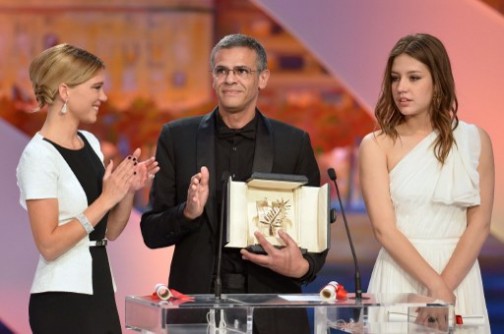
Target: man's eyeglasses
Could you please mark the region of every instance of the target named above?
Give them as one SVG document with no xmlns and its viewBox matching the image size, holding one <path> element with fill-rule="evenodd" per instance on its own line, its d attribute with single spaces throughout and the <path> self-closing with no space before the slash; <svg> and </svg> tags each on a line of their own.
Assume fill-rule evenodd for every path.
<svg viewBox="0 0 504 334">
<path fill-rule="evenodd" d="M 230 72 L 232 72 L 234 76 L 239 78 L 240 79 L 247 79 L 253 74 L 251 73 L 257 72 L 257 71 L 245 66 L 237 66 L 232 68 L 232 69 L 226 67 L 220 66 L 216 66 L 212 71 L 212 73 L 215 79 L 222 79 L 227 78 Z"/>
</svg>

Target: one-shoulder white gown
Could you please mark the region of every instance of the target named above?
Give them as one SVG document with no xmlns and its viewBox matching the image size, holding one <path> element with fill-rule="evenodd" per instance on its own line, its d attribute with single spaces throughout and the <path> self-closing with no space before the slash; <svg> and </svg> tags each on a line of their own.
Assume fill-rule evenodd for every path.
<svg viewBox="0 0 504 334">
<path fill-rule="evenodd" d="M 437 132 L 431 133 L 406 155 L 389 173 L 391 195 L 396 215 L 398 229 L 405 235 L 429 264 L 440 273 L 448 262 L 454 251 L 459 239 L 466 229 L 467 221 L 467 207 L 480 205 L 479 184 L 479 177 L 477 169 L 480 153 L 480 137 L 477 127 L 460 121 L 454 132 L 456 143 L 442 168 L 433 153 L 433 147 Z M 371 276 L 368 292 L 381 294 L 408 293 L 427 294 L 426 288 L 404 271 L 392 258 L 383 247 L 379 253 Z M 485 322 L 488 328 L 488 317 L 479 265 L 476 261 L 464 279 L 454 292 L 456 296 L 455 313 L 468 319 L 475 316 Z M 370 316 L 387 316 L 386 312 L 373 312 Z M 480 326 L 476 333 L 483 331 Z M 483 333 L 490 331 L 486 328 Z"/>
</svg>

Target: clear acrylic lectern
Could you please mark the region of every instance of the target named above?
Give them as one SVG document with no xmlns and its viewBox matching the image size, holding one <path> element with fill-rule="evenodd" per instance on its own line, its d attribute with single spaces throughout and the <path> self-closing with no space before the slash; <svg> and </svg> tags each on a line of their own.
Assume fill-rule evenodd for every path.
<svg viewBox="0 0 504 334">
<path fill-rule="evenodd" d="M 328 334 L 333 329 L 351 333 L 452 333 L 454 326 L 453 305 L 441 304 L 427 297 L 413 294 L 379 295 L 364 294 L 362 299 L 356 300 L 351 293 L 346 300 L 323 301 L 318 294 L 223 294 L 219 300 L 212 295 L 192 295 L 193 301 L 182 301 L 178 300 L 162 301 L 151 296 L 126 296 L 126 305 L 125 322 L 128 329 L 146 334 L 151 333 L 176 334 L 183 333 L 228 334 L 237 333 L 252 334 L 254 310 L 280 308 L 304 308 L 313 315 L 313 330 L 315 334 Z"/>
</svg>

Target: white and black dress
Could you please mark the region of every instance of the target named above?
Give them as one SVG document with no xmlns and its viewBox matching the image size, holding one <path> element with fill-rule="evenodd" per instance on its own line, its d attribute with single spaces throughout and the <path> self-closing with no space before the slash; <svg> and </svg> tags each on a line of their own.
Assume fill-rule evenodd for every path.
<svg viewBox="0 0 504 334">
<path fill-rule="evenodd" d="M 92 259 L 92 278 L 93 294 L 76 293 L 61 291 L 54 291 L 31 294 L 29 309 L 31 327 L 34 333 L 87 333 L 91 334 L 110 333 L 121 333 L 121 327 L 114 295 L 113 281 L 110 270 L 106 247 L 101 246 L 97 247 L 89 247 Z M 104 173 L 104 166 L 95 152 L 85 137 L 79 133 L 85 144 L 83 148 L 78 150 L 70 150 L 51 142 L 64 159 L 77 178 L 87 197 L 88 204 L 93 203 L 102 191 L 102 180 Z M 104 240 L 107 223 L 107 215 L 95 227 L 94 231 L 88 236 L 90 240 Z"/>
</svg>

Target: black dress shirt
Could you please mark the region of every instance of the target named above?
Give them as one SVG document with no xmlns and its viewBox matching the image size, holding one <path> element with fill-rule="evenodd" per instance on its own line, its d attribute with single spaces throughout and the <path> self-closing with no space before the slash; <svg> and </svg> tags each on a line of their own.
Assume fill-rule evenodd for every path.
<svg viewBox="0 0 504 334">
<path fill-rule="evenodd" d="M 216 170 L 217 180 L 221 179 L 220 175 L 226 172 L 231 176 L 234 181 L 247 181 L 251 176 L 254 157 L 257 120 L 257 116 L 241 129 L 231 129 L 226 126 L 221 117 L 217 113 L 216 128 Z M 226 292 L 226 274 L 246 274 L 246 268 L 244 262 L 241 258 L 240 250 L 232 248 L 224 248 L 222 254 L 223 258 L 221 268 L 221 274 L 223 277 L 223 288 Z M 216 186 L 218 203 L 217 207 L 220 213 L 222 203 L 220 203 L 222 196 L 222 181 Z"/>
</svg>

